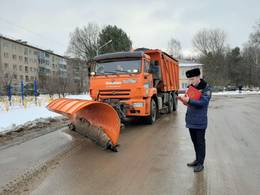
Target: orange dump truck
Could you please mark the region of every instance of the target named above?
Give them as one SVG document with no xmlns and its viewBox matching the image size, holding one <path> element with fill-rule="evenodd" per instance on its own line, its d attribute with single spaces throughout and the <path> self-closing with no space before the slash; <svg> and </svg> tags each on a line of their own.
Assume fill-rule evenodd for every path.
<svg viewBox="0 0 260 195">
<path fill-rule="evenodd" d="M 123 52 L 100 55 L 95 58 L 96 63 L 95 70 L 90 79 L 90 94 L 93 100 L 105 102 L 113 106 L 117 111 L 121 119 L 123 120 L 128 117 L 144 117 L 148 123 L 153 123 L 156 119 L 158 113 L 162 111 L 169 113 L 176 110 L 177 102 L 176 98 L 179 87 L 179 70 L 178 61 L 167 54 L 159 50 L 147 50 L 144 52 L 140 51 L 134 52 Z"/>
<path fill-rule="evenodd" d="M 170 113 L 177 110 L 177 98 L 179 86 L 179 68 L 178 61 L 166 53 L 159 50 L 144 50 L 146 51 L 123 52 L 111 53 L 98 56 L 94 58 L 95 64 L 92 70 L 90 78 L 90 91 L 91 101 L 83 100 L 59 99 L 49 105 L 48 108 L 53 111 L 57 112 L 69 117 L 72 123 L 74 128 L 78 126 L 79 121 L 87 121 L 94 126 L 98 126 L 103 129 L 104 133 L 108 135 L 109 147 L 115 147 L 119 136 L 120 128 L 120 121 L 123 122 L 131 117 L 143 117 L 147 123 L 151 124 L 155 122 L 159 113 Z"/>
</svg>

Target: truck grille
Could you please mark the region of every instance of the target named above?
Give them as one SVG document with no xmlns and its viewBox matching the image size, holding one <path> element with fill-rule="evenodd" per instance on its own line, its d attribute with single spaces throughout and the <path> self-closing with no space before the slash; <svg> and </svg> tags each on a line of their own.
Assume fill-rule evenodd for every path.
<svg viewBox="0 0 260 195">
<path fill-rule="evenodd" d="M 102 98 L 128 98 L 128 97 L 130 94 L 130 89 L 123 89 L 121 90 L 100 90 L 99 93 L 99 97 Z"/>
</svg>

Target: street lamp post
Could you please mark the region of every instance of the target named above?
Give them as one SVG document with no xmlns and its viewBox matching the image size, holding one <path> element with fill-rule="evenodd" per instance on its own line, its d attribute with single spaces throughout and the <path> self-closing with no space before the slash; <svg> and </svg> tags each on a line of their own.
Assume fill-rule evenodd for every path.
<svg viewBox="0 0 260 195">
<path fill-rule="evenodd" d="M 107 45 L 113 41 L 111 40 L 110 40 L 103 45 L 97 48 L 96 53 L 97 57 L 99 54 L 99 50 L 106 46 Z"/>
</svg>

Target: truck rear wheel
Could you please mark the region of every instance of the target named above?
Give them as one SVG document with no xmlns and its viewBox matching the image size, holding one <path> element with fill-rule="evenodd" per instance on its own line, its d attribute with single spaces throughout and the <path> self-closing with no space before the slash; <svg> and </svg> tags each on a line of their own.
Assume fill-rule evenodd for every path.
<svg viewBox="0 0 260 195">
<path fill-rule="evenodd" d="M 176 111 L 178 106 L 178 103 L 177 96 L 174 92 L 172 95 L 173 99 L 173 111 Z"/>
<path fill-rule="evenodd" d="M 150 114 L 147 118 L 146 120 L 147 124 L 152 124 L 156 121 L 157 115 L 157 107 L 154 99 L 152 99 L 150 105 Z"/>
<path fill-rule="evenodd" d="M 174 100 L 172 94 L 169 94 L 169 98 L 168 107 L 168 113 L 172 113 L 174 109 Z"/>
</svg>

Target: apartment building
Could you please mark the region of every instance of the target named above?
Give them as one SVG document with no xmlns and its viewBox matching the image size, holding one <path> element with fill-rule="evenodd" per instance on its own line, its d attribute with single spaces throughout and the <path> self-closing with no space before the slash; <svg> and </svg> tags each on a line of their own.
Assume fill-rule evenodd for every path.
<svg viewBox="0 0 260 195">
<path fill-rule="evenodd" d="M 188 79 L 187 79 L 186 75 L 186 71 L 187 71 L 194 68 L 199 68 L 201 72 L 201 77 L 203 77 L 203 64 L 196 63 L 182 62 L 180 63 L 179 64 L 180 69 L 179 74 L 180 81 L 179 79 L 180 85 L 180 91 L 182 92 L 186 90 L 188 85 L 189 85 Z"/>
<path fill-rule="evenodd" d="M 19 91 L 20 86 L 22 80 L 25 86 L 33 84 L 34 80 L 40 81 L 42 79 L 46 79 L 46 76 L 52 76 L 64 78 L 67 78 L 67 58 L 63 56 L 56 54 L 49 50 L 44 50 L 28 44 L 24 41 L 11 39 L 0 35 L 0 79 L 2 87 L 8 85 L 6 84 L 11 84 L 13 91 Z"/>
</svg>

